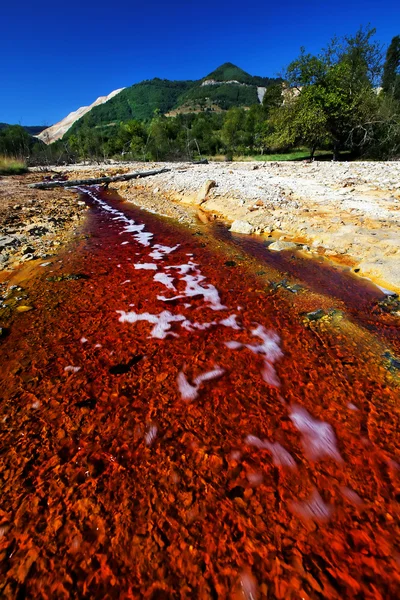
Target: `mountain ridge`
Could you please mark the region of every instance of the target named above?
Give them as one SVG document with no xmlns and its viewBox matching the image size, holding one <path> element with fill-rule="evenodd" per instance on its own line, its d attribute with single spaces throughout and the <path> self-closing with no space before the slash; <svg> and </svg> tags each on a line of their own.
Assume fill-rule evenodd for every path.
<svg viewBox="0 0 400 600">
<path fill-rule="evenodd" d="M 97 101 L 88 107 L 83 107 L 72 113 L 51 128 L 41 133 L 39 137 L 48 144 L 63 136 L 69 137 L 77 134 L 84 128 L 107 128 L 132 119 L 143 121 L 150 120 L 156 112 L 169 116 L 174 114 L 207 111 L 225 111 L 232 107 L 246 107 L 262 102 L 266 87 L 281 80 L 274 78 L 253 76 L 231 62 L 226 62 L 203 78 L 195 80 L 172 80 L 156 78 L 140 82 L 113 92 L 101 103 Z"/>
</svg>

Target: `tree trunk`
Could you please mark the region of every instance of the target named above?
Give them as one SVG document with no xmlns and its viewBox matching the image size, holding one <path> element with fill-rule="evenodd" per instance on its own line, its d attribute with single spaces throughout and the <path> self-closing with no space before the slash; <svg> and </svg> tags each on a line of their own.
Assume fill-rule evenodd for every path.
<svg viewBox="0 0 400 600">
<path fill-rule="evenodd" d="M 333 151 L 333 161 L 335 161 L 339 160 L 340 156 L 339 151 L 339 144 L 338 142 L 334 142 Z"/>
<path fill-rule="evenodd" d="M 137 179 L 171 171 L 171 170 L 163 167 L 163 169 L 141 172 L 130 173 L 121 175 L 100 177 L 96 178 L 76 180 L 42 182 L 31 184 L 28 187 L 43 189 L 52 189 L 56 187 L 75 187 L 83 185 L 89 185 L 118 182 L 121 181 L 126 181 L 132 179 Z"/>
<path fill-rule="evenodd" d="M 314 157 L 316 149 L 316 145 L 313 145 L 311 148 L 311 152 L 310 159 L 313 160 L 314 160 Z"/>
</svg>

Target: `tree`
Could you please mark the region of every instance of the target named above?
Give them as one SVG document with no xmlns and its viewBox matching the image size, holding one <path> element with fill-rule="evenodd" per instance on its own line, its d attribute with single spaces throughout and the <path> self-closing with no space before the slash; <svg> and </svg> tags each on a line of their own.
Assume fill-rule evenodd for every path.
<svg viewBox="0 0 400 600">
<path fill-rule="evenodd" d="M 121 123 L 117 139 L 117 146 L 122 153 L 130 153 L 135 158 L 145 159 L 146 144 L 147 138 L 147 132 L 144 124 L 136 120 L 131 120 L 126 123 Z"/>
<path fill-rule="evenodd" d="M 282 83 L 278 83 L 269 86 L 266 90 L 264 95 L 262 104 L 264 111 L 266 117 L 268 117 L 271 111 L 275 108 L 280 107 L 283 103 L 283 88 Z"/>
<path fill-rule="evenodd" d="M 360 148 L 364 138 L 359 138 L 355 133 L 364 123 L 368 123 L 377 109 L 374 87 L 380 74 L 381 56 L 381 47 L 372 41 L 375 29 L 361 29 L 353 36 L 347 36 L 341 40 L 333 39 L 327 48 L 318 57 L 307 53 L 302 49 L 299 57 L 288 66 L 286 74 L 286 82 L 291 93 L 287 94 L 287 100 L 281 108 L 273 110 L 274 133 L 272 139 L 294 140 L 298 143 L 308 144 L 312 148 L 322 140 L 328 140 L 333 147 L 334 159 L 338 158 L 340 148 Z M 282 111 L 282 116 L 278 116 L 277 111 Z"/>
<path fill-rule="evenodd" d="M 228 150 L 233 153 L 239 149 L 239 147 L 243 145 L 244 139 L 243 131 L 245 123 L 245 111 L 241 108 L 234 107 L 229 109 L 226 113 L 221 133 L 222 140 Z"/>
<path fill-rule="evenodd" d="M 392 40 L 388 48 L 384 65 L 383 70 L 382 85 L 383 91 L 387 94 L 400 101 L 400 36 L 396 35 Z"/>
<path fill-rule="evenodd" d="M 29 158 L 32 149 L 35 144 L 41 143 L 28 134 L 26 130 L 21 125 L 11 125 L 0 131 L 0 154 L 8 156 L 23 158 Z"/>
<path fill-rule="evenodd" d="M 310 148 L 311 158 L 314 158 L 315 151 L 317 147 L 325 144 L 327 140 L 327 121 L 326 116 L 314 96 L 314 89 L 311 87 L 303 92 L 298 98 L 294 97 L 290 98 L 282 107 L 271 112 L 269 121 L 272 129 L 267 137 L 267 144 L 274 149 L 279 150 L 283 150 L 300 145 L 304 145 Z"/>
</svg>

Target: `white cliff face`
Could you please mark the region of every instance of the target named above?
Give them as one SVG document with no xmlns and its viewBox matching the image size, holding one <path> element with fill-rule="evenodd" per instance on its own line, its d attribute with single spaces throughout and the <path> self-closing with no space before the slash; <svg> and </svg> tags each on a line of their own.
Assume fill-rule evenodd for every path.
<svg viewBox="0 0 400 600">
<path fill-rule="evenodd" d="M 63 136 L 74 123 L 93 108 L 96 106 L 103 104 L 121 92 L 124 88 L 116 89 L 108 95 L 99 97 L 95 102 L 88 106 L 81 107 L 75 111 L 71 112 L 63 119 L 54 125 L 44 130 L 36 137 L 43 141 L 44 143 L 49 144 L 63 137 Z"/>
<path fill-rule="evenodd" d="M 265 93 L 267 88 L 265 87 L 257 87 L 257 91 L 258 99 L 260 103 L 261 104 L 262 104 Z"/>
</svg>

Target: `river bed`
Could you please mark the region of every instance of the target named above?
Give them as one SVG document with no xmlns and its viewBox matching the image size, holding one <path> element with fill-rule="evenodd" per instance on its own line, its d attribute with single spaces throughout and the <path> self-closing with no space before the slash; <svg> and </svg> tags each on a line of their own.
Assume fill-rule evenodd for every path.
<svg viewBox="0 0 400 600">
<path fill-rule="evenodd" d="M 81 598 L 396 598 L 400 590 L 399 507 L 399 320 L 383 292 L 342 269 L 291 253 L 272 255 L 260 241 L 243 236 L 233 237 L 220 225 L 189 228 L 125 204 L 117 195 L 92 188 L 79 190 L 90 208 L 85 224 L 69 247 L 11 283 L 22 287 L 17 304 L 31 310 L 11 313 L 2 343 L 1 405 L 2 503 L 0 514 L 1 591 L 4 597 Z"/>
</svg>

